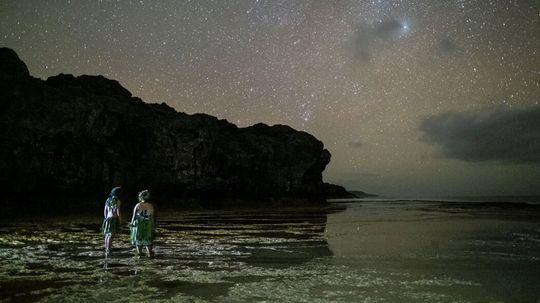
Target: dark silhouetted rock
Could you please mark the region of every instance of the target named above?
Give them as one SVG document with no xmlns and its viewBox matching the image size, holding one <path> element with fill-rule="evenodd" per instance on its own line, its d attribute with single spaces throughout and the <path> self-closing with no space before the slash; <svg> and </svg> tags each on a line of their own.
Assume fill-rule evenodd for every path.
<svg viewBox="0 0 540 303">
<path fill-rule="evenodd" d="M 378 195 L 364 192 L 363 191 L 353 190 L 347 191 L 352 194 L 358 198 L 366 198 L 375 197 L 379 197 Z"/>
<path fill-rule="evenodd" d="M 339 199 L 354 198 L 358 198 L 357 196 L 347 191 L 344 187 L 337 185 L 326 183 L 324 183 L 324 190 L 326 198 L 331 199 Z"/>
<path fill-rule="evenodd" d="M 51 196 L 68 193 L 75 195 L 93 195 L 101 197 L 114 185 L 122 185 L 127 193 L 147 188 L 163 195 L 200 198 L 211 200 L 218 196 L 234 199 L 296 197 L 319 201 L 325 196 L 321 173 L 330 160 L 330 155 L 321 142 L 309 134 L 283 125 L 270 126 L 259 124 L 242 129 L 226 121 L 204 114 L 190 115 L 178 112 L 164 104 L 148 104 L 133 96 L 116 81 L 99 76 L 75 76 L 60 74 L 45 81 L 30 77 L 27 68 L 12 50 L 3 48 L 0 52 L 1 71 L 0 132 L 0 184 L 4 192 L 12 195 Z"/>
<path fill-rule="evenodd" d="M 27 67 L 24 62 L 20 60 L 17 54 L 11 49 L 2 47 L 0 50 L 0 59 L 1 73 L 9 76 L 15 78 L 22 78 L 29 77 L 29 72 Z"/>
</svg>

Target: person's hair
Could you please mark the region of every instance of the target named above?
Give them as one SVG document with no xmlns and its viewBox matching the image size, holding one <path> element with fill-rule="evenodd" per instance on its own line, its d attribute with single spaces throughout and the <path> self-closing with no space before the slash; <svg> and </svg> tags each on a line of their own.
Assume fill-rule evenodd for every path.
<svg viewBox="0 0 540 303">
<path fill-rule="evenodd" d="M 138 196 L 138 200 L 141 202 L 150 200 L 150 192 L 148 190 L 144 190 L 140 192 L 139 192 Z"/>
<path fill-rule="evenodd" d="M 115 187 L 111 190 L 110 195 L 110 197 L 118 197 L 120 195 L 121 191 L 121 187 Z"/>
</svg>

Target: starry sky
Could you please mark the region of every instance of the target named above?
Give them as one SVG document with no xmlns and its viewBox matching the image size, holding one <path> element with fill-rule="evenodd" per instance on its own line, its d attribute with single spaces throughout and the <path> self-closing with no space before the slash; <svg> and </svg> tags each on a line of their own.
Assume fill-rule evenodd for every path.
<svg viewBox="0 0 540 303">
<path fill-rule="evenodd" d="M 32 75 L 43 79 L 61 73 L 101 75 L 117 80 L 135 95 L 150 103 L 165 102 L 179 111 L 190 113 L 204 112 L 225 119 L 242 127 L 258 123 L 285 124 L 312 134 L 322 141 L 332 154 L 332 160 L 324 174 L 324 180 L 350 188 L 389 196 L 540 195 L 540 0 L 450 0 L 446 1 L 410 0 L 379 1 L 321 0 L 80 1 L 4 0 L 0 2 L 0 46 L 13 48 L 26 63 Z"/>
</svg>

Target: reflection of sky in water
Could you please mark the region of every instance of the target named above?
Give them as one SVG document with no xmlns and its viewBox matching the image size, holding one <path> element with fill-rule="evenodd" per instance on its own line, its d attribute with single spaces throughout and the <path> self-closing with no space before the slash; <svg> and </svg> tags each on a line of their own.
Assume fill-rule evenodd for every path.
<svg viewBox="0 0 540 303">
<path fill-rule="evenodd" d="M 134 258 L 128 242 L 127 231 L 116 240 L 116 249 L 106 265 L 102 256 L 102 238 L 98 233 L 99 219 L 70 219 L 68 224 L 61 225 L 56 221 L 42 221 L 3 223 L 0 228 L 0 298 L 15 301 L 127 301 L 251 302 L 255 301 L 282 302 L 477 302 L 482 301 L 533 302 L 540 297 L 540 291 L 531 286 L 540 283 L 540 227 L 538 210 L 514 210 L 511 216 L 503 216 L 501 210 L 469 209 L 445 209 L 434 203 L 353 203 L 346 211 L 331 213 L 313 210 L 288 210 L 245 212 L 214 212 L 171 215 L 160 220 L 156 259 Z"/>
</svg>

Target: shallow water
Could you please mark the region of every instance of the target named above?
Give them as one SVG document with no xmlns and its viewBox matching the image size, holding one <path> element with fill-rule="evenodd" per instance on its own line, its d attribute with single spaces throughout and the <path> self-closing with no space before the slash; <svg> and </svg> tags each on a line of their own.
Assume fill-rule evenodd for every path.
<svg viewBox="0 0 540 303">
<path fill-rule="evenodd" d="M 8 302 L 101 302 L 107 300 L 122 302 L 148 301 L 163 302 L 519 302 L 540 302 L 540 219 L 540 210 L 536 207 L 483 206 L 479 204 L 455 204 L 439 202 L 393 201 L 345 203 L 334 204 L 334 209 L 293 209 L 209 212 L 168 214 L 160 218 L 154 258 L 136 258 L 128 241 L 127 228 L 115 241 L 114 254 L 106 260 L 103 256 L 102 236 L 98 233 L 100 218 L 75 217 L 58 219 L 5 221 L 0 226 L 0 300 Z M 337 206 L 347 206 L 346 210 L 335 211 Z"/>
</svg>

